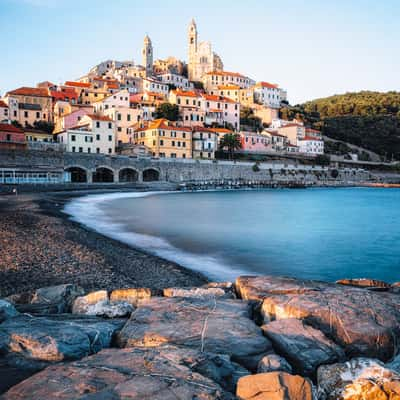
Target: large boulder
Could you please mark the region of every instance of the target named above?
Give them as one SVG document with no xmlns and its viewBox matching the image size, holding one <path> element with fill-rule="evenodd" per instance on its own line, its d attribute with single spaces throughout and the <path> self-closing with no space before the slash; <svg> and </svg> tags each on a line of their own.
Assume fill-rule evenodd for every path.
<svg viewBox="0 0 400 400">
<path fill-rule="evenodd" d="M 300 376 L 291 375 L 285 372 L 271 372 L 247 376 L 239 379 L 236 393 L 239 400 L 313 400 L 313 391 L 312 384 L 306 379 Z"/>
<path fill-rule="evenodd" d="M 365 278 L 359 278 L 357 279 L 343 279 L 336 281 L 337 284 L 353 286 L 355 287 L 366 288 L 372 290 L 388 290 L 392 287 L 389 283 L 383 281 Z"/>
<path fill-rule="evenodd" d="M 72 308 L 72 312 L 75 314 L 80 314 L 105 317 L 110 318 L 117 318 L 129 316 L 135 308 L 131 304 L 125 301 L 111 302 L 110 303 L 107 291 L 103 290 L 90 293 L 84 296 L 77 297 L 74 302 Z"/>
<path fill-rule="evenodd" d="M 200 400 L 233 399 L 233 395 L 221 387 L 229 380 L 235 380 L 245 372 L 240 370 L 239 376 L 234 377 L 237 370 L 235 366 L 229 366 L 227 360 L 221 364 L 216 355 L 211 355 L 193 350 L 179 348 L 172 346 L 164 346 L 156 348 L 107 349 L 77 362 L 65 363 L 50 367 L 15 386 L 4 395 L 3 400 L 14 400 L 47 399 L 54 398 L 66 400 L 85 399 L 126 399 L 141 400 L 145 399 L 160 400 Z"/>
<path fill-rule="evenodd" d="M 268 354 L 261 359 L 258 365 L 257 372 L 260 373 L 273 372 L 278 371 L 287 372 L 291 374 L 293 372 L 291 366 L 286 359 L 276 354 Z"/>
<path fill-rule="evenodd" d="M 395 400 L 400 399 L 400 375 L 393 371 L 387 368 L 378 360 L 362 358 L 355 358 L 345 363 L 341 363 L 321 366 L 318 370 L 318 389 L 321 400 Z"/>
<path fill-rule="evenodd" d="M 163 296 L 168 297 L 182 297 L 205 298 L 210 298 L 219 297 L 232 298 L 232 294 L 228 292 L 228 294 L 224 289 L 217 287 L 211 287 L 207 288 L 201 287 L 195 287 L 191 288 L 165 288 L 163 291 Z"/>
<path fill-rule="evenodd" d="M 124 347 L 138 346 L 151 347 L 161 346 L 168 343 L 185 346 L 208 352 L 228 354 L 232 356 L 234 360 L 240 363 L 242 359 L 251 356 L 257 356 L 271 350 L 271 344 L 268 339 L 264 338 L 261 330 L 250 318 L 250 309 L 247 302 L 217 298 L 213 299 L 207 298 L 158 298 L 154 297 L 139 304 L 138 308 L 132 313 L 131 317 L 117 337 L 119 346 Z"/>
<path fill-rule="evenodd" d="M 400 295 L 388 292 L 376 292 L 353 287 L 315 281 L 265 276 L 263 277 L 241 277 L 236 280 L 236 289 L 242 298 L 249 299 L 261 304 L 261 316 L 266 323 L 276 319 L 298 318 L 304 320 L 343 347 L 349 357 L 361 356 L 376 357 L 385 361 L 391 358 L 395 354 L 400 336 Z"/>
<path fill-rule="evenodd" d="M 344 361 L 345 357 L 344 351 L 321 332 L 307 325 L 299 319 L 289 318 L 290 319 L 276 320 L 262 326 L 263 332 L 271 341 L 276 351 L 284 356 L 294 368 L 295 372 L 303 376 L 313 377 L 316 372 L 318 366 L 322 364 L 330 364 L 340 361 Z"/>
<path fill-rule="evenodd" d="M 135 307 L 138 305 L 139 300 L 147 299 L 151 297 L 151 290 L 148 288 L 127 288 L 123 289 L 117 289 L 112 291 L 110 295 L 110 302 L 126 302 L 130 304 Z"/>
<path fill-rule="evenodd" d="M 0 299 L 0 323 L 10 318 L 14 317 L 18 315 L 18 312 L 12 304 L 7 301 Z"/>
</svg>

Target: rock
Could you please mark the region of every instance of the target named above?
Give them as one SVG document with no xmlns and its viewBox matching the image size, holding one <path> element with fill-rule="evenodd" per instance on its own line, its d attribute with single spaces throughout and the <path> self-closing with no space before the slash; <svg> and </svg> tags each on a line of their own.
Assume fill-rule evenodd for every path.
<svg viewBox="0 0 400 400">
<path fill-rule="evenodd" d="M 163 295 L 166 297 L 188 297 L 201 298 L 228 297 L 232 298 L 232 294 L 230 295 L 226 293 L 226 291 L 221 288 L 216 287 L 206 288 L 195 287 L 193 288 L 167 288 L 163 290 Z"/>
<path fill-rule="evenodd" d="M 0 299 L 0 323 L 19 314 L 18 312 L 12 304 L 7 301 Z"/>
<path fill-rule="evenodd" d="M 138 301 L 143 299 L 147 299 L 151 297 L 151 290 L 147 288 L 130 288 L 126 289 L 119 289 L 111 291 L 110 300 L 113 302 L 119 302 L 121 301 L 126 302 L 136 307 L 138 303 Z"/>
<path fill-rule="evenodd" d="M 326 336 L 331 338 L 344 349 L 349 357 L 362 356 L 375 357 L 387 362 L 395 354 L 400 335 L 400 296 L 389 292 L 376 292 L 352 287 L 313 281 L 265 276 L 263 277 L 239 277 L 236 282 L 236 288 L 241 297 L 262 303 L 260 313 L 265 322 L 277 319 L 297 318 L 304 320 L 315 328 L 321 330 Z"/>
<path fill-rule="evenodd" d="M 271 372 L 253 375 L 249 375 L 240 379 L 239 379 L 236 393 L 239 400 L 313 400 L 313 391 L 311 383 L 306 379 L 300 376 L 291 375 L 285 372 Z"/>
<path fill-rule="evenodd" d="M 344 363 L 320 366 L 318 370 L 318 380 L 319 392 L 322 400 L 386 400 L 390 399 L 394 400 L 400 398 L 400 376 L 393 371 L 386 368 L 380 361 L 371 359 L 361 358 L 356 358 Z"/>
<path fill-rule="evenodd" d="M 335 282 L 338 284 L 343 285 L 347 285 L 356 287 L 365 288 L 372 290 L 388 290 L 391 286 L 391 285 L 383 281 L 371 279 L 364 278 L 360 278 L 358 279 L 342 279 Z"/>
<path fill-rule="evenodd" d="M 318 366 L 322 364 L 330 364 L 340 361 L 344 361 L 345 357 L 344 351 L 340 347 L 324 336 L 322 332 L 306 325 L 299 319 L 290 318 L 290 319 L 277 320 L 262 326 L 263 332 L 271 341 L 275 350 L 286 358 L 293 367 L 296 372 L 303 376 L 307 376 L 312 377 L 316 372 Z"/>
<path fill-rule="evenodd" d="M 3 400 L 58 399 L 116 399 L 189 400 L 196 399 L 200 400 L 233 399 L 233 395 L 223 389 L 215 380 L 224 379 L 224 372 L 216 373 L 219 368 L 218 363 L 213 362 L 215 356 L 189 349 L 183 349 L 172 346 L 164 346 L 155 348 L 105 349 L 95 355 L 83 359 L 79 361 L 51 366 L 13 387 L 4 395 Z"/>
<path fill-rule="evenodd" d="M 24 313 L 43 314 L 65 313 L 71 311 L 72 304 L 75 298 L 84 294 L 84 289 L 74 284 L 65 284 L 61 285 L 40 288 L 33 292 L 27 292 L 10 296 L 10 300 L 14 303 L 17 310 Z"/>
<path fill-rule="evenodd" d="M 108 297 L 107 291 L 103 290 L 102 291 L 92 292 L 85 296 L 81 296 L 76 298 L 73 304 L 72 311 L 75 314 L 81 314 L 98 316 L 102 316 L 110 318 L 118 318 L 128 316 L 131 314 L 134 309 L 132 305 L 126 302 L 109 302 Z"/>
<path fill-rule="evenodd" d="M 286 372 L 292 374 L 292 366 L 288 363 L 286 359 L 276 354 L 270 354 L 263 357 L 259 362 L 257 372 L 262 373 L 278 371 Z"/>
<path fill-rule="evenodd" d="M 76 360 L 110 345 L 114 333 L 123 326 L 125 321 L 106 321 L 99 319 L 71 319 L 67 321 L 55 320 L 43 317 L 32 317 L 25 315 L 21 315 L 8 320 L 0 325 L 0 353 L 12 360 L 13 356 L 31 361 L 34 369 L 37 364 L 40 369 L 47 363 L 58 362 L 68 360 Z"/>
<path fill-rule="evenodd" d="M 393 358 L 390 362 L 386 364 L 386 368 L 391 369 L 396 372 L 400 374 L 400 354 L 397 355 L 397 356 Z"/>
<path fill-rule="evenodd" d="M 242 358 L 265 353 L 271 349 L 271 343 L 263 336 L 260 328 L 249 318 L 250 308 L 246 302 L 225 299 L 193 298 L 158 298 L 154 297 L 140 304 L 138 308 L 132 313 L 131 317 L 117 337 L 118 344 L 122 347 L 140 346 L 149 347 L 160 346 L 167 343 L 185 346 L 208 352 L 232 355 L 233 360 L 241 364 Z"/>
</svg>

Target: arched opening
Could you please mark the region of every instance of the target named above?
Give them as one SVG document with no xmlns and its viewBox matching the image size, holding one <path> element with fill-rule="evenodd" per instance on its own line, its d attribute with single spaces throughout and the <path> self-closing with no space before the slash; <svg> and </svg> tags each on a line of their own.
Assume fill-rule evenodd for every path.
<svg viewBox="0 0 400 400">
<path fill-rule="evenodd" d="M 119 182 L 136 182 L 138 179 L 138 173 L 135 169 L 129 168 L 124 168 L 119 171 Z"/>
<path fill-rule="evenodd" d="M 143 171 L 143 180 L 144 182 L 153 181 L 158 181 L 159 179 L 159 171 L 155 170 L 157 169 L 150 168 L 152 169 L 147 169 Z"/>
<path fill-rule="evenodd" d="M 71 175 L 71 182 L 74 183 L 83 183 L 87 182 L 87 173 L 85 169 L 78 167 L 70 167 L 66 169 L 66 172 L 69 172 Z"/>
<path fill-rule="evenodd" d="M 96 169 L 96 170 L 93 174 L 93 181 L 94 183 L 98 183 L 102 182 L 105 183 L 114 182 L 114 174 L 112 170 L 108 168 L 102 167 L 101 167 Z"/>
</svg>

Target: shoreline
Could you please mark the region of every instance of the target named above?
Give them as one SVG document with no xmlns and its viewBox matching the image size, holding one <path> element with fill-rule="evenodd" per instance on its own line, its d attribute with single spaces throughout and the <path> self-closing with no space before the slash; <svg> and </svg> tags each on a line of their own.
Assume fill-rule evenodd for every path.
<svg viewBox="0 0 400 400">
<path fill-rule="evenodd" d="M 166 287 L 181 286 L 200 286 L 208 282 L 208 278 L 202 274 L 137 248 L 133 247 L 95 231 L 73 220 L 63 210 L 64 205 L 73 198 L 88 195 L 121 192 L 121 189 L 109 190 L 54 192 L 46 192 L 0 197 L 0 244 L 2 255 L 0 262 L 0 297 L 4 297 L 15 293 L 29 291 L 36 288 L 64 283 L 78 284 L 87 290 L 96 290 L 102 288 L 109 290 L 124 287 L 148 287 L 156 292 Z"/>
</svg>

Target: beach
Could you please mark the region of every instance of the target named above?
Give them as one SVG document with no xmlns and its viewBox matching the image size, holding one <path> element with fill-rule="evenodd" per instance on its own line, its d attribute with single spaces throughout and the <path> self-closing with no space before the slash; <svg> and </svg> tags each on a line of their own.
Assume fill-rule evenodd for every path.
<svg viewBox="0 0 400 400">
<path fill-rule="evenodd" d="M 64 204 L 73 197 L 88 194 L 93 192 L 52 192 L 2 196 L 0 196 L 0 297 L 32 290 L 39 287 L 68 283 L 73 283 L 81 286 L 88 291 L 102 288 L 109 290 L 125 287 L 149 287 L 155 291 L 172 286 L 195 286 L 204 284 L 208 280 L 199 273 L 191 271 L 177 264 L 133 248 L 95 232 L 71 220 L 62 211 Z"/>
</svg>

